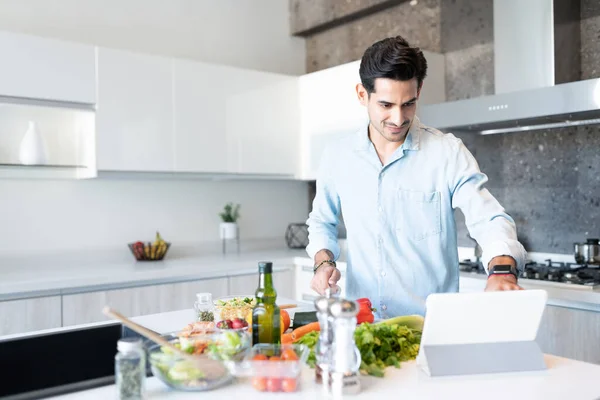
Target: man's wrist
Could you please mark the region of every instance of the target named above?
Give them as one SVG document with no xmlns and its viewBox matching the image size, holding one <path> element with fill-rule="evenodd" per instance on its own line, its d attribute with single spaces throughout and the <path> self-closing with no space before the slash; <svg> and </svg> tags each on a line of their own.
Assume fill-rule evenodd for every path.
<svg viewBox="0 0 600 400">
<path fill-rule="evenodd" d="M 334 267 L 337 267 L 332 253 L 329 250 L 325 249 L 321 249 L 315 256 L 315 263 L 313 268 L 313 272 L 316 273 L 318 268 L 319 268 L 324 265 L 330 265 Z"/>
</svg>

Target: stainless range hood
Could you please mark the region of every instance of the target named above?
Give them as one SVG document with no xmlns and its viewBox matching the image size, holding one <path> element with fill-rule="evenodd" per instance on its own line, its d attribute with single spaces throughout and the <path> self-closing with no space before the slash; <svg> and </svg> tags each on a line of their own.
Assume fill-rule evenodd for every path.
<svg viewBox="0 0 600 400">
<path fill-rule="evenodd" d="M 422 106 L 419 110 L 419 117 L 425 124 L 444 131 L 466 131 L 487 134 L 524 131 L 529 130 L 600 123 L 600 79 L 595 79 L 555 84 L 554 19 L 555 0 L 494 0 L 494 40 L 495 94 L 469 99 Z"/>
</svg>

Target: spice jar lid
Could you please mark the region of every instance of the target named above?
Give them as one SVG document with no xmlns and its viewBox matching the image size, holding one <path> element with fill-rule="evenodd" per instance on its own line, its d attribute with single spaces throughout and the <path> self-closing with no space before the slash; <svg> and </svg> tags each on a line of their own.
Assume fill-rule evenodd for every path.
<svg viewBox="0 0 600 400">
<path fill-rule="evenodd" d="M 329 309 L 331 314 L 334 318 L 350 318 L 355 317 L 358 313 L 358 306 L 356 302 L 349 300 L 341 299 L 336 301 L 332 304 Z"/>
<path fill-rule="evenodd" d="M 212 293 L 197 293 L 196 295 L 198 303 L 211 303 L 212 301 Z"/>
<path fill-rule="evenodd" d="M 133 337 L 129 337 L 127 338 L 123 338 L 118 340 L 117 345 L 117 350 L 120 352 L 125 352 L 137 350 L 141 350 L 142 348 L 142 340 L 139 338 Z"/>
<path fill-rule="evenodd" d="M 334 302 L 338 301 L 337 299 L 325 297 L 318 297 L 315 301 L 314 303 L 315 307 L 318 312 L 326 313 L 329 309 L 329 308 Z"/>
</svg>

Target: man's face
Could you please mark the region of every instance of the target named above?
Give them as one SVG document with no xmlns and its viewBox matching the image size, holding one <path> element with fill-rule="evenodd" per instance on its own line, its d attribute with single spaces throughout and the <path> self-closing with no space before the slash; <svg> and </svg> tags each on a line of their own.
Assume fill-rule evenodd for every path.
<svg viewBox="0 0 600 400">
<path fill-rule="evenodd" d="M 357 85 L 357 93 L 361 104 L 367 107 L 368 114 L 371 126 L 384 138 L 388 141 L 393 142 L 403 142 L 414 118 L 416 110 L 416 106 L 420 91 L 416 78 L 406 81 L 400 81 L 384 78 L 377 78 L 375 81 L 375 91 L 369 95 L 361 83 Z"/>
</svg>

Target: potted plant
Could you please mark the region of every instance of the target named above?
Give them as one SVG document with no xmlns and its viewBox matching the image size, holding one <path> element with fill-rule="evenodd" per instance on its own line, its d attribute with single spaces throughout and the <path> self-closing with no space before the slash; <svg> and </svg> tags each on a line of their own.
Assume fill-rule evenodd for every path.
<svg viewBox="0 0 600 400">
<path fill-rule="evenodd" d="M 239 212 L 240 204 L 227 203 L 225 206 L 223 211 L 219 214 L 222 220 L 220 227 L 220 233 L 221 239 L 236 239 L 238 234 L 238 228 L 237 221 L 239 218 Z"/>
</svg>

